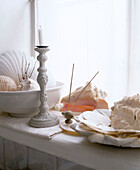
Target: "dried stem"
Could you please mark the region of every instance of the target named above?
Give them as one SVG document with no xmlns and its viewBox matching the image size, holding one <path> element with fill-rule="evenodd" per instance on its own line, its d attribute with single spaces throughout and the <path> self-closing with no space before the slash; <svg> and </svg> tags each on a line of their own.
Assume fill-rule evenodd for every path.
<svg viewBox="0 0 140 170">
<path fill-rule="evenodd" d="M 27 74 L 26 70 L 27 66 L 27 60 L 25 58 L 25 66 L 24 70 L 25 76 L 24 74 L 25 77 L 23 78 L 27 79 Z"/>
<path fill-rule="evenodd" d="M 69 101 L 68 101 L 70 104 L 71 92 L 72 87 L 73 75 L 74 69 L 74 65 L 73 63 L 72 72 L 70 85 L 69 97 Z"/>
<path fill-rule="evenodd" d="M 86 85 L 83 89 L 79 94 L 75 100 L 75 103 L 77 101 L 80 96 L 86 88 L 97 75 L 99 72 L 99 70 L 92 78 Z"/>
<path fill-rule="evenodd" d="M 19 74 L 18 73 L 18 79 L 20 83 L 21 81 L 21 79 Z"/>
<path fill-rule="evenodd" d="M 27 76 L 28 79 L 29 75 L 28 77 L 28 72 L 30 65 L 30 64 L 29 62 L 26 70 Z"/>
<path fill-rule="evenodd" d="M 21 77 L 19 73 L 18 76 L 19 82 L 20 82 L 25 79 L 26 80 L 31 77 L 35 68 L 36 62 L 38 61 L 35 62 L 32 70 L 31 71 L 30 73 L 29 71 L 31 64 L 32 63 L 28 63 L 28 61 L 23 57 L 22 56 L 21 70 Z"/>
<path fill-rule="evenodd" d="M 21 67 L 22 77 L 23 79 L 23 63 L 24 61 L 22 56 L 22 66 Z"/>
<path fill-rule="evenodd" d="M 34 63 L 34 66 L 29 76 L 29 79 L 31 77 L 35 68 L 37 61 Z"/>
</svg>

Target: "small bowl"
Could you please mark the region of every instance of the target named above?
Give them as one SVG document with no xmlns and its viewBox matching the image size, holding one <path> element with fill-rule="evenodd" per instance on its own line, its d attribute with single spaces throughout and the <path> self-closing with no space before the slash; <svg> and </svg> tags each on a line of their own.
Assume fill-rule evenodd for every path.
<svg viewBox="0 0 140 170">
<path fill-rule="evenodd" d="M 35 90 L 31 91 L 14 91 L 4 92 L 0 92 L 0 110 L 4 112 L 8 112 L 11 116 L 16 117 L 29 117 L 33 115 L 33 114 L 37 114 L 39 112 L 40 100 L 40 95 L 39 91 Z M 49 108 L 51 108 L 55 106 L 60 99 L 61 97 L 64 85 L 62 82 L 56 82 L 56 86 L 51 88 L 48 88 L 47 91 L 47 97 L 48 97 L 47 101 Z"/>
</svg>

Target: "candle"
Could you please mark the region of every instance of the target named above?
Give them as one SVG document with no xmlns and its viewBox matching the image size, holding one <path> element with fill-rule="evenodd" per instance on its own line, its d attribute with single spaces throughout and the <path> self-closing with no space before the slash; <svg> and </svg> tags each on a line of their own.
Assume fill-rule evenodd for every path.
<svg viewBox="0 0 140 170">
<path fill-rule="evenodd" d="M 44 32 L 41 26 L 39 26 L 38 32 L 39 40 L 39 44 L 40 46 L 45 45 L 44 40 Z"/>
</svg>

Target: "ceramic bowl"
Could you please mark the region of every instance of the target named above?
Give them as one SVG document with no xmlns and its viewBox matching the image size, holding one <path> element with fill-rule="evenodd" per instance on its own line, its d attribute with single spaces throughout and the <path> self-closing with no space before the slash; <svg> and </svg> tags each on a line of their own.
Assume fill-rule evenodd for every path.
<svg viewBox="0 0 140 170">
<path fill-rule="evenodd" d="M 39 112 L 40 100 L 40 95 L 39 91 L 35 90 L 31 91 L 20 91 L 4 92 L 0 92 L 0 110 L 4 112 L 8 112 L 11 116 L 16 117 L 29 117 L 34 114 L 36 114 Z M 47 94 L 48 98 L 47 101 L 49 108 L 51 108 L 56 105 L 57 102 L 59 101 L 62 94 L 64 84 L 61 82 L 56 82 L 56 86 L 51 88 L 48 88 L 47 90 Z"/>
</svg>

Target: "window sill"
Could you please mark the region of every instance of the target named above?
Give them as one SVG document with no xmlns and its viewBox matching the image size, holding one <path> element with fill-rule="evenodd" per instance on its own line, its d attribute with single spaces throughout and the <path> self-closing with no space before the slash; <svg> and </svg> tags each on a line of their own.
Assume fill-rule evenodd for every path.
<svg viewBox="0 0 140 170">
<path fill-rule="evenodd" d="M 102 145 L 98 144 L 94 144 L 89 142 L 86 137 L 78 136 L 79 135 L 76 136 L 64 133 L 60 133 L 53 136 L 52 139 L 47 139 L 42 137 L 38 137 L 34 135 L 31 135 L 27 133 L 22 133 L 18 131 L 17 130 L 16 132 L 14 128 L 2 127 L 0 123 L 0 135 L 1 137 L 9 140 L 38 150 L 56 156 L 76 163 L 90 168 L 99 169 L 105 169 L 109 170 L 114 169 L 114 170 L 121 169 L 125 170 L 130 169 L 140 169 L 140 163 L 139 165 L 140 155 L 140 149 L 124 148 L 120 148 L 109 146 Z"/>
</svg>

